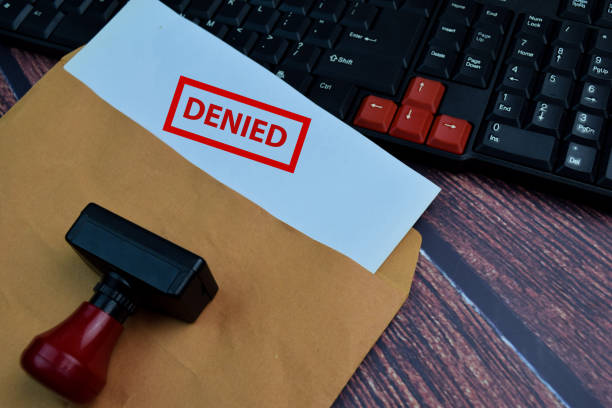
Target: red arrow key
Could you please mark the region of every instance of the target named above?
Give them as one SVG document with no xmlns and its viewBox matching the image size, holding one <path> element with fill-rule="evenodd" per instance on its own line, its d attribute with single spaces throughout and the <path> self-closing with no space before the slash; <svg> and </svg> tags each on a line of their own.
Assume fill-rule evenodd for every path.
<svg viewBox="0 0 612 408">
<path fill-rule="evenodd" d="M 389 133 L 390 135 L 417 143 L 424 143 L 434 116 L 429 111 L 408 105 L 404 105 L 400 109 L 394 120 Z"/>
<path fill-rule="evenodd" d="M 446 115 L 440 115 L 435 120 L 429 137 L 426 143 L 429 146 L 442 150 L 457 154 L 462 154 L 470 134 L 472 126 L 467 121 Z"/>
<path fill-rule="evenodd" d="M 390 100 L 370 95 L 365 98 L 362 103 L 353 122 L 355 125 L 380 132 L 386 133 L 391 123 L 397 108 L 396 104 Z"/>
<path fill-rule="evenodd" d="M 444 85 L 440 82 L 419 77 L 415 77 L 411 81 L 402 101 L 402 105 L 413 105 L 427 110 L 432 113 L 436 112 L 443 96 L 445 91 Z"/>
</svg>

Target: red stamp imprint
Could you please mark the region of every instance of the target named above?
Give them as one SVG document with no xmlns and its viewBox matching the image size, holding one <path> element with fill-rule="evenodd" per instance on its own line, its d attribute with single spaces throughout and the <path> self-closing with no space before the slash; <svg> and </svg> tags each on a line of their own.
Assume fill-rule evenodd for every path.
<svg viewBox="0 0 612 408">
<path fill-rule="evenodd" d="M 181 76 L 178 83 L 163 129 L 171 133 L 259 162 L 293 173 L 296 167 L 302 147 L 304 143 L 311 119 L 198 81 Z"/>
</svg>

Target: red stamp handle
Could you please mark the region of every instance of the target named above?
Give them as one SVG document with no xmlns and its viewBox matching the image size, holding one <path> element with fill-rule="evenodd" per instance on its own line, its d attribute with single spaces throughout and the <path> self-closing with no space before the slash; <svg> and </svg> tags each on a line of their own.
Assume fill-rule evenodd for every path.
<svg viewBox="0 0 612 408">
<path fill-rule="evenodd" d="M 21 357 L 21 364 L 24 369 L 37 380 L 66 398 L 77 403 L 85 403 L 94 399 L 103 388 L 106 382 L 107 369 L 110 357 L 115 344 L 123 329 L 122 325 L 112 317 L 100 309 L 84 301 L 68 318 L 55 327 L 35 337 L 23 353 Z"/>
</svg>

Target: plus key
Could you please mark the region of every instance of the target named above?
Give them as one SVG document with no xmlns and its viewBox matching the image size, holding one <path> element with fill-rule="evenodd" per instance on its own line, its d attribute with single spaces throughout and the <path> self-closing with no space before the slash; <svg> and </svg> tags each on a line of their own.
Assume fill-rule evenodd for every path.
<svg viewBox="0 0 612 408">
<path fill-rule="evenodd" d="M 411 81 L 402 101 L 402 105 L 411 105 L 425 109 L 432 113 L 436 112 L 438 108 L 445 91 L 444 85 L 440 82 L 419 77 L 415 77 Z"/>
<path fill-rule="evenodd" d="M 371 95 L 364 98 L 355 118 L 353 122 L 356 126 L 358 126 L 380 132 L 386 133 L 390 125 L 397 108 L 396 104 L 390 100 Z"/>
</svg>

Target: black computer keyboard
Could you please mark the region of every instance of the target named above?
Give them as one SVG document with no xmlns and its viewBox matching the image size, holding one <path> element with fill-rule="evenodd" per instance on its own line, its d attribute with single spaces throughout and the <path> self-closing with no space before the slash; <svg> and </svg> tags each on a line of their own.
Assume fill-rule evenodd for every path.
<svg viewBox="0 0 612 408">
<path fill-rule="evenodd" d="M 387 0 L 344 1 L 340 0 L 164 0 L 167 5 L 263 65 L 325 109 L 351 125 L 401 159 L 517 176 L 524 181 L 612 207 L 612 129 L 609 112 L 612 101 L 612 0 L 556 0 L 550 1 L 512 0 L 471 1 Z M 0 0 L 0 40 L 60 54 L 87 42 L 123 5 L 125 0 Z"/>
</svg>

